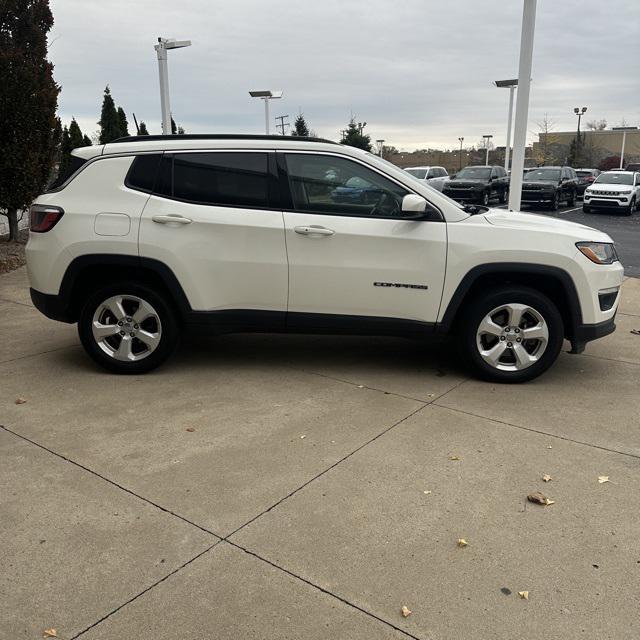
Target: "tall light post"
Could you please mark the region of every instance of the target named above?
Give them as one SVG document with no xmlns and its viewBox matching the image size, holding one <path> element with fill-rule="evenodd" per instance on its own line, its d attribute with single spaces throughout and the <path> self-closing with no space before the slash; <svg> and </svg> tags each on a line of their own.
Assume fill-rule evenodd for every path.
<svg viewBox="0 0 640 640">
<path fill-rule="evenodd" d="M 578 118 L 577 125 L 577 151 L 579 150 L 581 142 L 580 137 L 580 123 L 582 115 L 587 111 L 587 107 L 582 107 L 581 109 L 575 106 L 574 111 Z"/>
<path fill-rule="evenodd" d="M 514 93 L 518 83 L 518 79 L 507 80 L 495 81 L 494 85 L 499 88 L 509 88 L 510 92 L 509 99 L 509 105 L 506 142 L 505 151 L 505 170 L 509 170 L 510 149 L 511 143 L 511 139 L 512 119 L 513 111 Z"/>
<path fill-rule="evenodd" d="M 509 210 L 514 211 L 520 210 L 525 153 L 532 64 L 536 10 L 537 0 L 524 0 L 519 61 L 518 86 L 514 127 L 514 139 L 509 194 Z"/>
<path fill-rule="evenodd" d="M 612 127 L 612 130 L 619 131 L 623 131 L 622 143 L 619 168 L 621 169 L 623 168 L 625 147 L 626 139 L 626 132 L 639 129 L 635 126 L 624 126 L 622 127 Z"/>
<path fill-rule="evenodd" d="M 260 90 L 261 91 L 250 91 L 249 93 L 251 97 L 255 97 L 264 100 L 265 108 L 265 133 L 269 136 L 270 128 L 269 103 L 271 99 L 278 99 L 283 97 L 283 91 Z"/>
<path fill-rule="evenodd" d="M 383 147 L 385 140 L 383 139 L 379 139 L 375 141 L 378 145 L 378 153 L 379 157 L 383 157 Z"/>
<path fill-rule="evenodd" d="M 161 105 L 162 121 L 162 131 L 163 135 L 169 135 L 171 132 L 171 116 L 169 92 L 168 77 L 167 50 L 187 47 L 192 45 L 191 40 L 184 40 L 180 41 L 158 37 L 158 43 L 154 47 L 156 51 L 158 61 Z"/>
<path fill-rule="evenodd" d="M 482 137 L 484 138 L 485 142 L 486 155 L 485 160 L 485 165 L 489 166 L 488 165 L 489 153 L 489 148 L 490 140 L 492 139 L 493 135 L 489 134 L 487 135 L 483 135 Z"/>
<path fill-rule="evenodd" d="M 461 171 L 462 167 L 462 157 L 463 145 L 464 137 L 459 137 L 458 139 L 460 143 L 459 158 L 459 171 Z"/>
</svg>

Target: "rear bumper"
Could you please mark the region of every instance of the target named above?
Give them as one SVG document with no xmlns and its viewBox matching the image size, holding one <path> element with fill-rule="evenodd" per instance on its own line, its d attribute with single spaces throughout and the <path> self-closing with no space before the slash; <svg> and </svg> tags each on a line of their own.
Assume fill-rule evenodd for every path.
<svg viewBox="0 0 640 640">
<path fill-rule="evenodd" d="M 70 323 L 76 322 L 76 320 L 72 315 L 71 310 L 64 300 L 59 295 L 51 294 L 45 294 L 30 287 L 30 293 L 31 299 L 34 305 L 42 314 L 51 319 L 63 322 Z"/>
</svg>

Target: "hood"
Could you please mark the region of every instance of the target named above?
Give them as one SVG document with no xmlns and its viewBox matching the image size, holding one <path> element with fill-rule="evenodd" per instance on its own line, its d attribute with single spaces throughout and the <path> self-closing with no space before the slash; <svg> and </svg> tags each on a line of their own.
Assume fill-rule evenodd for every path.
<svg viewBox="0 0 640 640">
<path fill-rule="evenodd" d="M 592 183 L 588 188 L 589 192 L 592 193 L 610 192 L 619 193 L 623 191 L 628 191 L 633 190 L 633 185 L 612 184 L 602 183 L 594 184 Z"/>
<path fill-rule="evenodd" d="M 547 231 L 563 234 L 581 239 L 605 242 L 613 242 L 607 234 L 588 226 L 544 215 L 505 211 L 501 209 L 491 209 L 482 215 L 492 225 L 525 230 Z"/>
<path fill-rule="evenodd" d="M 461 186 L 472 185 L 482 185 L 487 184 L 488 180 L 460 178 L 461 179 L 450 179 L 446 182 L 449 184 Z"/>
<path fill-rule="evenodd" d="M 529 181 L 523 180 L 523 188 L 531 186 L 542 185 L 540 186 L 554 187 L 558 186 L 558 182 L 553 180 L 541 180 Z"/>
</svg>

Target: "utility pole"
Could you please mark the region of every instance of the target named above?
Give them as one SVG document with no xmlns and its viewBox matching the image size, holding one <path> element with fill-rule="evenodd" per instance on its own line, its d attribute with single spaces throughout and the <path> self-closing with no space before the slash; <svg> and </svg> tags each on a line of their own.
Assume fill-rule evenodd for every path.
<svg viewBox="0 0 640 640">
<path fill-rule="evenodd" d="M 509 210 L 516 211 L 520 210 L 528 117 L 535 23 L 537 0 L 524 0 L 521 37 L 516 108 L 514 128 L 514 140 L 509 195 Z"/>
<path fill-rule="evenodd" d="M 458 139 L 460 143 L 459 158 L 459 171 L 461 171 L 462 167 L 462 159 L 463 145 L 464 137 L 459 137 Z"/>
<path fill-rule="evenodd" d="M 168 75 L 167 50 L 191 46 L 191 40 L 179 41 L 158 37 L 158 44 L 154 46 L 157 54 L 158 63 L 162 120 L 162 131 L 163 135 L 167 135 L 171 134 L 171 115 L 169 93 Z"/>
<path fill-rule="evenodd" d="M 483 135 L 483 137 L 485 141 L 485 148 L 486 152 L 485 161 L 485 165 L 488 166 L 489 152 L 489 147 L 490 141 L 493 136 L 494 135 L 489 134 L 487 135 Z"/>
<path fill-rule="evenodd" d="M 281 115 L 283 116 L 278 116 L 274 119 L 276 120 L 280 120 L 280 124 L 276 124 L 276 129 L 280 129 L 281 135 L 284 136 L 285 134 L 285 128 L 290 126 L 290 124 L 287 120 L 285 123 L 285 119 L 287 119 L 288 121 L 289 116 L 287 115 Z"/>
</svg>

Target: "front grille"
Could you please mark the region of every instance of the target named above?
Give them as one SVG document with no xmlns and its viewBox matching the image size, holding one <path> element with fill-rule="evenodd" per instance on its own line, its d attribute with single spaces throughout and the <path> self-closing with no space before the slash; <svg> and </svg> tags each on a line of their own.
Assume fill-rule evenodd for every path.
<svg viewBox="0 0 640 640">
<path fill-rule="evenodd" d="M 593 191 L 588 194 L 592 196 L 592 197 L 609 196 L 619 196 L 620 194 L 619 192 L 611 191 Z"/>
</svg>

